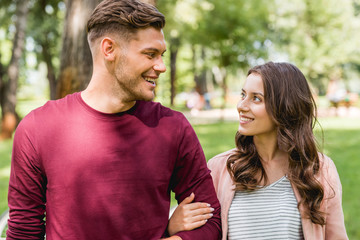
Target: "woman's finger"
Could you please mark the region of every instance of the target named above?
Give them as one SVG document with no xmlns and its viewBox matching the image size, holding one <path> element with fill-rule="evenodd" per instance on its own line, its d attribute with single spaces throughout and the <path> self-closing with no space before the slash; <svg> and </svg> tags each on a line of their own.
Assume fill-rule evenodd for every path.
<svg viewBox="0 0 360 240">
<path fill-rule="evenodd" d="M 198 228 L 204 225 L 207 221 L 208 220 L 203 220 L 199 221 L 190 223 L 184 225 L 185 229 L 185 230 L 189 231 L 187 230 L 192 230 L 196 228 Z"/>
<path fill-rule="evenodd" d="M 196 216 L 200 215 L 209 214 L 213 212 L 214 210 L 214 208 L 208 207 L 203 207 L 201 208 L 196 208 L 188 212 L 187 211 L 187 216 L 193 217 Z"/>
<path fill-rule="evenodd" d="M 193 217 L 187 219 L 188 223 L 192 223 L 201 222 L 201 221 L 210 219 L 213 215 L 212 213 L 208 213 L 208 214 L 197 215 Z"/>
<path fill-rule="evenodd" d="M 206 203 L 196 202 L 195 203 L 191 203 L 186 205 L 186 209 L 191 210 L 195 210 L 199 209 L 210 208 L 210 204 Z"/>
<path fill-rule="evenodd" d="M 184 205 L 189 204 L 194 200 L 195 196 L 194 192 L 193 194 L 192 192 L 190 196 L 185 198 L 179 205 L 182 205 L 180 206 Z"/>
</svg>

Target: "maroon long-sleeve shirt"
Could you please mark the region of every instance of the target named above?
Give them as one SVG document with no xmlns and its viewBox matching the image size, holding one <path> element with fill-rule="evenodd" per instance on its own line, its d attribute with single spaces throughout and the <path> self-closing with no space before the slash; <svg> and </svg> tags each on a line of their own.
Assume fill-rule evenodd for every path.
<svg viewBox="0 0 360 240">
<path fill-rule="evenodd" d="M 103 240 L 120 239 L 158 239 L 164 236 L 167 228 L 170 199 L 169 194 L 172 189 L 180 202 L 194 191 L 196 197 L 195 201 L 209 202 L 215 209 L 214 216 L 202 227 L 194 231 L 177 234 L 184 239 L 218 239 L 220 231 L 220 208 L 200 144 L 191 126 L 182 114 L 164 107 L 158 103 L 138 101 L 130 111 L 117 114 L 105 114 L 92 109 L 81 98 L 80 92 L 56 101 L 50 101 L 42 107 L 33 111 L 24 118 L 16 130 L 14 141 L 9 189 L 9 200 L 10 216 L 7 239 L 42 239 L 46 229 L 46 238 L 50 240 L 55 239 L 74 239 L 79 240 L 99 239 Z"/>
</svg>

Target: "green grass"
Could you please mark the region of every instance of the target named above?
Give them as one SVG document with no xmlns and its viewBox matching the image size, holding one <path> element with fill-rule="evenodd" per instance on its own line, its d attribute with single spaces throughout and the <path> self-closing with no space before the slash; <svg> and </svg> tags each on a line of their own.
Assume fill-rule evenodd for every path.
<svg viewBox="0 0 360 240">
<path fill-rule="evenodd" d="M 343 191 L 343 211 L 344 209 L 345 222 L 349 239 L 360 239 L 360 193 L 359 189 L 360 175 L 360 119 L 326 118 L 321 123 L 324 129 L 324 147 L 323 152 L 332 158 L 335 163 L 342 183 Z"/>
<path fill-rule="evenodd" d="M 324 118 L 319 120 L 322 126 L 324 139 L 322 148 L 323 152 L 333 159 L 337 167 L 341 180 L 343 188 L 343 206 L 345 218 L 345 222 L 349 239 L 360 239 L 360 229 L 357 227 L 360 226 L 360 193 L 358 185 L 360 181 L 360 119 L 330 118 Z M 238 127 L 238 122 L 232 123 L 224 122 L 226 123 L 219 123 L 203 125 L 194 125 L 195 130 L 203 147 L 206 159 L 209 159 L 217 154 L 235 147 L 234 140 L 235 133 Z M 12 142 L 9 140 L 4 142 L 0 142 L 0 213 L 7 209 L 7 194 L 9 175 L 10 161 Z M 322 138 L 318 127 L 316 133 L 319 139 Z"/>
<path fill-rule="evenodd" d="M 7 196 L 9 177 L 10 170 L 11 154 L 12 146 L 12 142 L 11 140 L 8 140 L 0 142 L 0 214 L 6 210 L 7 208 Z"/>
</svg>

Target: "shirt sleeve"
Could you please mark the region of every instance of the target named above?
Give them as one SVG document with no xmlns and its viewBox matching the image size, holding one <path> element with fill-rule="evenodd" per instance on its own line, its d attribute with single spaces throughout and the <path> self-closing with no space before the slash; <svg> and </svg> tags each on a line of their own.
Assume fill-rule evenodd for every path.
<svg viewBox="0 0 360 240">
<path fill-rule="evenodd" d="M 180 134 L 178 155 L 172 181 L 171 180 L 172 189 L 178 202 L 180 202 L 187 197 L 193 192 L 195 194 L 195 198 L 194 202 L 202 202 L 209 203 L 214 210 L 213 215 L 203 227 L 189 231 L 180 232 L 175 234 L 185 240 L 190 239 L 205 240 L 220 239 L 221 235 L 221 229 L 220 206 L 219 202 L 217 198 L 213 183 L 202 148 L 194 131 L 190 124 L 184 117 L 184 128 L 179 130 L 181 134 Z"/>
<path fill-rule="evenodd" d="M 46 181 L 44 176 L 43 176 L 34 144 L 33 137 L 29 132 L 32 128 L 28 123 L 28 119 L 23 119 L 23 121 L 19 124 L 14 137 L 10 176 L 8 197 L 9 215 L 7 235 L 7 239 L 44 239 L 45 229 L 44 215 L 45 211 L 45 195 Z"/>
<path fill-rule="evenodd" d="M 334 163 L 330 158 L 326 158 L 328 166 L 325 166 L 325 171 L 326 181 L 328 184 L 324 187 L 326 192 L 327 192 L 325 201 L 327 201 L 326 218 L 325 233 L 325 237 L 327 240 L 338 239 L 346 240 L 348 237 L 346 231 L 344 222 L 344 218 L 342 206 L 342 188 L 339 176 Z"/>
</svg>

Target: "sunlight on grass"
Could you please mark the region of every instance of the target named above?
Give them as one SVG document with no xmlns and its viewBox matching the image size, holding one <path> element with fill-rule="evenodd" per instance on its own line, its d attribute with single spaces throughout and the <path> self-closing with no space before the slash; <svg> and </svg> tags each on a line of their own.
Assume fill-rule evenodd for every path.
<svg viewBox="0 0 360 240">
<path fill-rule="evenodd" d="M 322 118 L 318 120 L 323 128 L 328 130 L 333 129 L 341 130 L 350 129 L 360 129 L 360 119 L 358 118 L 339 118 L 333 117 L 329 118 Z"/>
<path fill-rule="evenodd" d="M 0 178 L 5 177 L 10 177 L 10 166 L 3 168 L 0 169 Z"/>
</svg>

